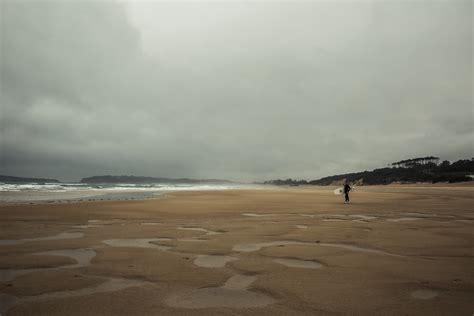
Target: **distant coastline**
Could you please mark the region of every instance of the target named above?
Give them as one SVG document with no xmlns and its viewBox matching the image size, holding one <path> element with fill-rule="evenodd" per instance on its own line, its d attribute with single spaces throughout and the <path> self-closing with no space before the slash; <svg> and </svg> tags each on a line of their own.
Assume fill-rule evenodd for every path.
<svg viewBox="0 0 474 316">
<path fill-rule="evenodd" d="M 107 175 L 101 176 L 94 176 L 81 179 L 80 183 L 96 184 L 117 183 L 143 184 L 148 183 L 150 184 L 155 183 L 185 184 L 214 184 L 235 183 L 229 180 L 215 179 L 207 179 L 173 178 L 154 177 L 132 176 L 123 175 L 119 176 Z"/>
<path fill-rule="evenodd" d="M 118 176 L 110 175 L 103 175 L 101 176 L 94 176 L 83 178 L 78 182 L 82 184 L 232 184 L 236 184 L 236 182 L 220 179 L 202 179 L 180 178 L 151 177 L 122 175 Z M 0 175 L 0 182 L 7 183 L 34 183 L 38 184 L 53 183 L 64 183 L 56 179 L 28 177 L 21 177 L 4 175 Z M 65 182 L 69 184 L 74 182 Z"/>
<path fill-rule="evenodd" d="M 39 178 L 21 177 L 2 175 L 0 175 L 0 182 L 9 183 L 59 183 L 60 181 L 55 179 L 43 178 Z"/>
</svg>

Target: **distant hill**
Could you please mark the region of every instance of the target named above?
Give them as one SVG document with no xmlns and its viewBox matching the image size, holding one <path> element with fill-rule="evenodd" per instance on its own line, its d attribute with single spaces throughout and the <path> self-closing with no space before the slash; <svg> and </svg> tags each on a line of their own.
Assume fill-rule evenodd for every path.
<svg viewBox="0 0 474 316">
<path fill-rule="evenodd" d="M 397 183 L 406 183 L 429 182 L 433 183 L 442 182 L 448 182 L 452 183 L 457 182 L 472 181 L 474 172 L 474 158 L 470 160 L 460 160 L 451 164 L 448 160 L 438 164 L 439 158 L 430 156 L 431 157 L 416 158 L 404 160 L 391 164 L 392 167 L 381 168 L 370 171 L 357 172 L 330 176 L 315 180 L 310 181 L 289 179 L 285 180 L 273 180 L 264 182 L 265 184 L 282 185 L 339 185 L 346 181 L 350 183 L 361 185 L 371 185 Z"/>
<path fill-rule="evenodd" d="M 0 182 L 9 183 L 58 183 L 59 181 L 55 179 L 40 178 L 36 178 L 16 177 L 12 176 L 0 175 Z"/>
<path fill-rule="evenodd" d="M 151 183 L 170 183 L 177 184 L 181 183 L 185 184 L 204 183 L 232 183 L 232 181 L 216 179 L 194 179 L 182 178 L 176 179 L 172 178 L 154 177 L 131 176 L 123 175 L 119 176 L 107 175 L 101 176 L 94 176 L 81 179 L 80 183 L 130 183 L 134 184 Z"/>
</svg>

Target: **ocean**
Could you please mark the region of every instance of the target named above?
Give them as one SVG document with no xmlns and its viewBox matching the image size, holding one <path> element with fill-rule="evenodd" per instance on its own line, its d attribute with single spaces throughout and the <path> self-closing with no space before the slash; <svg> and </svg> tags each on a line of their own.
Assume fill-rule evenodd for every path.
<svg viewBox="0 0 474 316">
<path fill-rule="evenodd" d="M 52 203 L 65 201 L 68 202 L 89 201 L 112 200 L 129 200 L 155 198 L 167 192 L 184 191 L 221 190 L 249 188 L 253 188 L 257 187 L 256 185 L 244 184 L 236 184 L 232 183 L 228 184 L 174 184 L 166 183 L 144 184 L 94 184 L 72 183 L 23 183 L 19 184 L 5 183 L 0 183 L 0 203 L 12 203 L 35 202 Z"/>
</svg>

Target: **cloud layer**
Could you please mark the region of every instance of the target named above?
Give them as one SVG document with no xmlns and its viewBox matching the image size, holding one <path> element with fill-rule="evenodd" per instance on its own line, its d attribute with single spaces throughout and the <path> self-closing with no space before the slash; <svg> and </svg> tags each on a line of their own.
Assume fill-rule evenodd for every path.
<svg viewBox="0 0 474 316">
<path fill-rule="evenodd" d="M 474 122 L 472 88 L 472 1 L 248 2 L 143 2 L 117 3 L 109 1 L 56 1 L 22 2 L 2 1 L 1 52 L 0 174 L 56 177 L 65 180 L 74 180 L 94 174 L 128 174 L 175 177 L 228 178 L 247 181 L 291 177 L 312 179 L 331 174 L 374 168 L 408 157 L 433 154 L 447 160 L 474 157 Z"/>
</svg>

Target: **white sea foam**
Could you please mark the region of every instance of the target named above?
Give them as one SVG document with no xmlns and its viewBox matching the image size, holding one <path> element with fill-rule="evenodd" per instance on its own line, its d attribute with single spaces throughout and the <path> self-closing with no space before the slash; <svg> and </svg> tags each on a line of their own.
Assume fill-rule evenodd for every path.
<svg viewBox="0 0 474 316">
<path fill-rule="evenodd" d="M 100 184 L 96 185 L 76 183 L 53 183 L 39 184 L 35 183 L 19 184 L 0 183 L 0 202 L 50 201 L 67 200 L 115 200 L 138 199 L 151 198 L 166 192 L 223 190 L 245 188 L 258 188 L 254 185 L 231 184 L 168 184 L 164 183 L 158 184 Z"/>
</svg>

